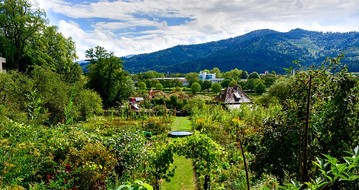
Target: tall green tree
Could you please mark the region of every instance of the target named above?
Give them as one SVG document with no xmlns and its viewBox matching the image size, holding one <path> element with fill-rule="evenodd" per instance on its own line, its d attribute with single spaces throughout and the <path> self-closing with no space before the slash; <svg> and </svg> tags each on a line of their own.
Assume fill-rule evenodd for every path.
<svg viewBox="0 0 359 190">
<path fill-rule="evenodd" d="M 119 103 L 121 103 L 125 100 L 127 100 L 134 91 L 134 84 L 129 74 L 125 71 L 123 69 L 122 61 L 111 52 L 108 52 L 102 47 L 97 46 L 86 51 L 86 56 L 90 64 L 88 68 L 90 73 L 88 73 L 89 79 L 88 86 L 98 92 L 103 100 L 105 107 L 115 106 Z"/>
<path fill-rule="evenodd" d="M 198 82 L 194 82 L 191 86 L 192 94 L 194 95 L 199 92 L 201 91 L 201 86 Z"/>
<path fill-rule="evenodd" d="M 158 83 L 157 82 L 155 86 L 157 90 L 163 90 L 163 85 L 159 82 Z"/>
<path fill-rule="evenodd" d="M 42 29 L 42 32 L 35 33 L 35 37 L 30 40 L 27 50 L 26 55 L 30 60 L 31 64 L 36 65 L 49 67 L 51 70 L 62 75 L 65 81 L 72 83 L 79 80 L 82 74 L 82 70 L 79 64 L 74 61 L 77 57 L 75 47 L 75 42 L 70 38 L 66 38 L 58 31 L 57 27 L 53 26 L 47 26 Z"/>
<path fill-rule="evenodd" d="M 138 83 L 138 89 L 141 91 L 146 91 L 147 87 L 146 84 L 147 83 L 142 82 Z"/>
<path fill-rule="evenodd" d="M 0 2 L 0 52 L 2 56 L 7 58 L 7 64 L 4 66 L 10 69 L 14 69 L 22 71 L 25 71 L 27 66 L 24 58 L 29 39 L 33 38 L 36 33 L 42 29 L 45 25 L 46 21 L 45 16 L 45 12 L 38 8 L 34 8 L 30 0 L 5 0 Z"/>
<path fill-rule="evenodd" d="M 185 75 L 185 77 L 187 80 L 190 87 L 194 82 L 199 82 L 199 77 L 198 73 L 192 72 Z"/>
<path fill-rule="evenodd" d="M 201 89 L 204 90 L 209 90 L 211 88 L 212 82 L 208 80 L 204 81 L 203 82 L 201 85 Z"/>
<path fill-rule="evenodd" d="M 221 74 L 221 72 L 219 68 L 217 67 L 215 67 L 209 72 L 212 73 L 216 74 L 217 79 L 218 78 L 222 77 Z"/>
<path fill-rule="evenodd" d="M 239 80 L 241 77 L 243 71 L 242 70 L 238 70 L 236 67 L 235 69 L 233 69 L 223 74 L 223 77 L 226 78 L 231 78 L 235 80 Z"/>
</svg>

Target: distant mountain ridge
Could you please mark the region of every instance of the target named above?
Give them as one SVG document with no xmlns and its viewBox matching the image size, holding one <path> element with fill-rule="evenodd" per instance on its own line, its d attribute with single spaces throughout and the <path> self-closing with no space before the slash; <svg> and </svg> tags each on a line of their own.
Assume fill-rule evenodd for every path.
<svg viewBox="0 0 359 190">
<path fill-rule="evenodd" d="M 335 57 L 342 53 L 345 55 L 342 63 L 348 65 L 350 71 L 359 71 L 359 32 L 335 33 L 327 33 L 295 29 L 288 32 L 279 32 L 272 30 L 265 29 L 251 32 L 241 36 L 218 41 L 192 45 L 180 45 L 170 48 L 152 53 L 135 55 L 121 58 L 124 62 L 124 68 L 131 73 L 137 73 L 149 70 L 155 70 L 159 72 L 185 73 L 218 67 L 222 71 L 227 71 L 236 68 L 249 71 L 263 72 L 266 70 L 271 71 L 273 70 L 280 73 L 284 72 L 283 68 L 289 68 L 294 60 L 298 60 L 303 66 L 321 63 L 327 57 Z"/>
</svg>

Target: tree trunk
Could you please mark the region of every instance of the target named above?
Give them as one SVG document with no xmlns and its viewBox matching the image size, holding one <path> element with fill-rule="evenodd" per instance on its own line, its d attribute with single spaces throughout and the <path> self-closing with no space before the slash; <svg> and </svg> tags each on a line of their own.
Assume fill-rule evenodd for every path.
<svg viewBox="0 0 359 190">
<path fill-rule="evenodd" d="M 308 182 L 309 178 L 308 180 L 308 135 L 309 123 L 310 111 L 310 107 L 311 89 L 312 77 L 313 76 L 309 75 L 309 83 L 307 100 L 306 117 L 306 121 L 304 133 L 304 140 L 303 151 L 302 170 L 302 183 L 307 182 Z"/>
<path fill-rule="evenodd" d="M 205 177 L 204 188 L 203 186 L 204 190 L 209 190 L 210 188 L 210 179 L 209 175 L 205 175 Z"/>
<path fill-rule="evenodd" d="M 240 138 L 237 139 L 241 150 L 243 160 L 245 169 L 246 179 L 247 186 L 247 190 L 250 190 L 249 177 L 248 169 L 247 167 L 246 160 L 243 147 L 242 143 Z"/>
</svg>

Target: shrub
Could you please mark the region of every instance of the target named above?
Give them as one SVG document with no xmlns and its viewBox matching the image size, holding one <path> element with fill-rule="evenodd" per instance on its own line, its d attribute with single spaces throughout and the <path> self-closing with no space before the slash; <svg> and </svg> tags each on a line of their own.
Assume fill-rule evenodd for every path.
<svg viewBox="0 0 359 190">
<path fill-rule="evenodd" d="M 101 189 L 106 187 L 106 179 L 111 173 L 116 163 L 114 156 L 103 144 L 99 142 L 93 143 L 87 143 L 83 148 L 79 150 L 73 147 L 71 147 L 68 155 L 65 161 L 68 165 L 69 171 L 71 175 L 75 178 L 75 185 L 82 189 Z"/>
<path fill-rule="evenodd" d="M 162 134 L 168 132 L 170 129 L 170 125 L 167 123 L 163 121 L 164 120 L 158 117 L 153 117 L 146 120 L 146 125 L 144 126 L 144 130 L 147 131 L 153 132 L 155 134 Z"/>
</svg>

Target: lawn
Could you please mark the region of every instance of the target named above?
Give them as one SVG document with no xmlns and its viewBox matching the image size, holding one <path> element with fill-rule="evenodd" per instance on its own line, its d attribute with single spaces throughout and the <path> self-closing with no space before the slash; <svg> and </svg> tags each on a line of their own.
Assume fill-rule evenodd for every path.
<svg viewBox="0 0 359 190">
<path fill-rule="evenodd" d="M 191 123 L 187 117 L 176 117 L 172 125 L 171 130 L 173 131 L 184 130 L 191 131 L 192 129 Z"/>
<path fill-rule="evenodd" d="M 170 182 L 164 182 L 164 183 L 161 189 L 164 190 L 195 190 L 196 188 L 195 178 L 191 159 L 187 159 L 184 157 L 175 155 L 174 158 L 174 164 L 176 167 L 175 174 L 173 178 L 172 177 Z"/>
<path fill-rule="evenodd" d="M 171 178 L 171 182 L 164 182 L 161 189 L 164 190 L 195 190 L 196 188 L 195 178 L 193 168 L 192 161 L 191 159 L 187 159 L 184 157 L 175 155 L 174 160 L 174 164 L 176 168 L 175 174 L 173 178 Z M 176 117 L 173 123 L 172 127 L 172 131 L 181 130 L 188 130 L 190 131 L 192 129 L 191 124 L 187 117 Z"/>
</svg>

